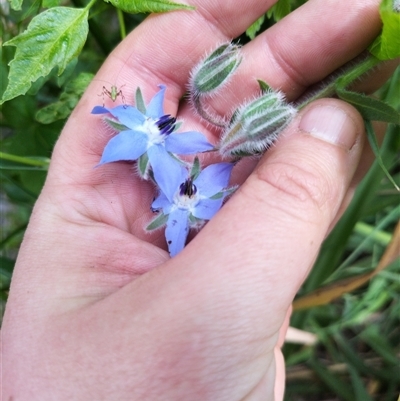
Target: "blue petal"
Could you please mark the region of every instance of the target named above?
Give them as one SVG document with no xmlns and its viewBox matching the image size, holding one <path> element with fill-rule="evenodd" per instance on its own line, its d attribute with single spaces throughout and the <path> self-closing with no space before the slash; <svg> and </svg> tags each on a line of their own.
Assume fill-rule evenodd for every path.
<svg viewBox="0 0 400 401">
<path fill-rule="evenodd" d="M 196 153 L 214 149 L 213 145 L 207 141 L 206 137 L 199 132 L 191 131 L 177 134 L 179 133 L 173 133 L 168 136 L 165 142 L 166 149 L 170 152 L 180 154 L 194 154 Z"/>
<path fill-rule="evenodd" d="M 109 110 L 107 108 L 100 106 L 95 106 L 92 111 L 91 114 L 102 114 L 109 113 Z"/>
<path fill-rule="evenodd" d="M 196 206 L 192 214 L 196 217 L 200 219 L 209 220 L 214 216 L 221 207 L 222 206 L 223 198 L 222 198 L 214 200 L 215 199 L 202 199 Z"/>
<path fill-rule="evenodd" d="M 146 118 L 138 109 L 132 106 L 125 106 L 121 105 L 114 108 L 100 108 L 105 110 L 113 116 L 117 118 L 121 123 L 128 127 L 132 129 L 136 129 L 143 124 Z"/>
<path fill-rule="evenodd" d="M 146 152 L 148 141 L 148 136 L 140 132 L 130 131 L 122 131 L 108 142 L 103 152 L 99 165 L 110 162 L 126 160 L 132 161 L 136 159 Z"/>
<path fill-rule="evenodd" d="M 155 180 L 157 184 L 172 204 L 174 195 L 180 186 L 187 178 L 187 172 L 185 168 L 167 152 L 163 145 L 152 145 L 147 151 L 154 175 Z"/>
<path fill-rule="evenodd" d="M 166 86 L 164 85 L 159 85 L 160 89 L 160 91 L 156 94 L 154 96 L 151 100 L 147 107 L 146 115 L 154 119 L 158 119 L 160 117 L 164 115 L 163 106 L 165 90 L 166 90 Z"/>
<path fill-rule="evenodd" d="M 157 210 L 162 209 L 162 210 L 165 215 L 169 214 L 173 205 L 168 199 L 164 193 L 160 192 L 159 196 L 153 201 L 152 206 L 151 204 L 152 209 Z"/>
<path fill-rule="evenodd" d="M 189 231 L 188 218 L 188 211 L 181 209 L 176 209 L 169 215 L 166 229 L 165 234 L 168 246 L 169 252 L 171 257 L 175 256 L 178 253 L 184 248 Z"/>
<path fill-rule="evenodd" d="M 233 165 L 232 163 L 218 163 L 216 164 L 210 165 L 203 170 L 201 172 L 197 178 L 194 183 L 202 196 L 206 197 L 210 197 L 214 195 L 220 191 L 228 186 L 229 181 Z"/>
</svg>

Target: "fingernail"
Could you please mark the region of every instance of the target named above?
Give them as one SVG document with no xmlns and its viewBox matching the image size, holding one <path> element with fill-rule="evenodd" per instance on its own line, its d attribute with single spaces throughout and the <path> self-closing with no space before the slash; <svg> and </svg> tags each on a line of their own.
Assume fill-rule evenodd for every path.
<svg viewBox="0 0 400 401">
<path fill-rule="evenodd" d="M 342 109 L 330 106 L 318 105 L 320 106 L 314 106 L 305 113 L 300 121 L 299 128 L 313 136 L 330 143 L 351 149 L 355 143 L 357 136 L 357 128 L 355 123 L 351 117 L 345 112 Z"/>
</svg>

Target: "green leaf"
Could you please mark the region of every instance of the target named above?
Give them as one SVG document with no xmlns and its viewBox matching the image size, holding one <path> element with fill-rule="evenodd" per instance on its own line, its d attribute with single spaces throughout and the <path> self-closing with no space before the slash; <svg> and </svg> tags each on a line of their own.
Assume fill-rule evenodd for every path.
<svg viewBox="0 0 400 401">
<path fill-rule="evenodd" d="M 1 256 L 0 259 L 0 289 L 8 289 L 9 285 L 10 285 L 12 273 L 14 266 L 15 261 L 11 259 Z"/>
<path fill-rule="evenodd" d="M 168 219 L 168 216 L 161 212 L 156 218 L 152 220 L 152 221 L 146 228 L 147 231 L 152 231 L 161 227 L 165 225 Z"/>
<path fill-rule="evenodd" d="M 246 30 L 246 34 L 249 38 L 253 40 L 258 32 L 260 30 L 265 19 L 265 15 L 263 15 L 258 19 Z"/>
<path fill-rule="evenodd" d="M 394 59 L 400 56 L 400 12 L 397 5 L 397 10 L 395 4 L 396 0 L 382 0 L 380 7 L 380 14 L 383 25 L 382 32 L 371 45 L 368 50 L 376 57 L 381 60 L 387 60 Z"/>
<path fill-rule="evenodd" d="M 58 101 L 47 106 L 39 110 L 38 111 L 35 116 L 36 120 L 44 124 L 48 124 L 61 119 L 67 118 L 75 107 L 86 88 L 92 79 L 94 75 L 90 73 L 82 73 L 67 84 L 64 91 L 62 92 Z"/>
<path fill-rule="evenodd" d="M 129 130 L 129 128 L 123 124 L 122 124 L 117 121 L 107 117 L 105 117 L 104 120 L 108 125 L 114 129 L 119 132 Z"/>
<path fill-rule="evenodd" d="M 78 62 L 78 56 L 70 61 L 61 75 L 57 75 L 56 70 L 57 69 L 53 69 L 54 73 L 55 72 L 54 76 L 56 79 L 57 86 L 60 87 L 64 86 L 65 84 L 73 79 L 73 75 Z"/>
<path fill-rule="evenodd" d="M 13 10 L 17 11 L 21 10 L 22 6 L 23 0 L 9 0 L 10 5 Z"/>
<path fill-rule="evenodd" d="M 339 97 L 349 103 L 356 107 L 363 117 L 364 119 L 374 121 L 381 121 L 395 124 L 400 126 L 400 113 L 392 107 L 386 103 L 380 100 L 363 95 L 363 94 L 350 91 L 343 89 L 339 84 L 336 90 Z"/>
<path fill-rule="evenodd" d="M 273 15 L 273 17 L 276 22 L 280 20 L 290 13 L 291 9 L 291 0 L 279 0 L 268 12 L 267 14 L 270 19 Z"/>
<path fill-rule="evenodd" d="M 32 19 L 26 31 L 4 44 L 17 47 L 14 59 L 10 63 L 9 83 L 0 104 L 15 97 L 26 93 L 34 81 L 41 77 L 48 75 L 54 67 L 58 66 L 58 75 L 62 74 L 68 63 L 80 53 L 86 39 L 88 31 L 88 10 L 63 7 L 56 7 L 45 11 Z"/>
<path fill-rule="evenodd" d="M 190 175 L 194 181 L 197 178 L 200 173 L 201 169 L 199 158 L 196 156 L 193 163 L 191 170 Z"/>
<path fill-rule="evenodd" d="M 387 177 L 388 179 L 399 192 L 400 190 L 393 178 L 391 176 L 383 162 L 376 137 L 371 121 L 367 120 L 365 120 L 366 131 L 369 142 L 371 147 L 380 166 Z"/>
<path fill-rule="evenodd" d="M 144 154 L 140 156 L 137 162 L 138 171 L 140 176 L 144 179 L 147 180 L 149 176 L 149 172 L 150 166 L 149 160 L 147 152 L 144 153 Z"/>
<path fill-rule="evenodd" d="M 354 401 L 354 396 L 348 385 L 341 379 L 336 375 L 330 371 L 314 356 L 310 360 L 308 363 L 313 370 L 316 376 L 329 388 L 338 396 L 342 399 L 348 401 Z"/>
<path fill-rule="evenodd" d="M 349 364 L 348 367 L 350 374 L 353 390 L 354 388 L 354 401 L 373 401 L 373 400 L 367 390 L 361 376 L 357 370 L 356 368 Z"/>
<path fill-rule="evenodd" d="M 257 79 L 260 89 L 262 92 L 266 92 L 272 88 L 264 81 L 259 79 Z"/>
<path fill-rule="evenodd" d="M 146 114 L 146 108 L 144 100 L 140 87 L 138 87 L 135 94 L 135 101 L 136 107 L 142 114 Z"/>
<path fill-rule="evenodd" d="M 167 0 L 106 0 L 106 2 L 110 2 L 114 6 L 119 9 L 128 13 L 155 13 L 171 11 L 176 10 L 194 10 L 194 7 L 183 4 L 171 2 Z"/>
<path fill-rule="evenodd" d="M 175 124 L 174 128 L 174 132 L 179 130 L 183 123 L 183 121 L 177 121 Z"/>
<path fill-rule="evenodd" d="M 397 355 L 393 353 L 393 350 L 389 342 L 385 337 L 379 330 L 379 326 L 370 325 L 369 327 L 360 334 L 361 339 L 364 341 L 382 357 L 388 364 L 398 367 L 398 360 Z"/>
<path fill-rule="evenodd" d="M 217 193 L 210 197 L 210 199 L 216 200 L 221 198 L 229 196 L 237 190 L 238 186 L 233 186 L 233 187 L 226 189 L 223 190 Z"/>
<path fill-rule="evenodd" d="M 17 204 L 22 204 L 30 206 L 34 206 L 33 205 L 38 197 L 28 189 L 24 187 L 21 183 L 14 178 L 9 177 L 9 175 L 4 173 L 0 170 L 0 178 L 2 185 L 2 189 L 12 203 Z"/>
<path fill-rule="evenodd" d="M 60 5 L 61 1 L 62 0 L 42 0 L 42 7 L 45 8 L 50 8 L 55 7 Z"/>
<path fill-rule="evenodd" d="M 24 11 L 22 16 L 20 20 L 24 20 L 30 17 L 32 17 L 39 13 L 40 11 L 39 12 L 41 5 L 41 0 L 36 0 L 32 1 L 28 8 Z M 25 6 L 28 4 L 26 3 L 23 5 Z"/>
<path fill-rule="evenodd" d="M 18 241 L 17 237 L 18 237 L 22 238 L 27 226 L 27 222 L 13 229 L 13 231 L 9 233 L 7 233 L 7 236 L 0 241 L 0 250 L 5 250 L 5 249 L 10 242 L 14 241 Z M 1 265 L 2 261 L 0 256 L 0 273 L 1 271 L 3 266 Z"/>
<path fill-rule="evenodd" d="M 37 157 L 39 156 L 26 157 L 13 155 L 7 154 L 9 153 L 0 152 L 0 170 L 40 170 L 47 171 L 49 167 L 50 161 L 47 157 Z"/>
</svg>

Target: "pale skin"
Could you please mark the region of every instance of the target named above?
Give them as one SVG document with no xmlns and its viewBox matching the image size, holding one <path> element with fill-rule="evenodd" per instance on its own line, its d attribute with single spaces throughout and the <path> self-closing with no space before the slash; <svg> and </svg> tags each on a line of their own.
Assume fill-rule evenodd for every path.
<svg viewBox="0 0 400 401">
<path fill-rule="evenodd" d="M 147 101 L 156 93 L 158 84 L 167 84 L 166 112 L 185 119 L 183 130 L 199 129 L 215 142 L 219 132 L 202 123 L 190 107 L 178 102 L 186 89 L 189 71 L 202 55 L 224 41 L 238 35 L 273 4 L 269 1 L 200 0 L 190 2 L 198 8 L 196 12 L 185 11 L 151 16 L 122 42 L 101 69 L 66 125 L 55 148 L 46 184 L 35 207 L 17 262 L 3 325 L 2 400 L 90 400 L 213 400 L 282 400 L 284 388 L 284 362 L 280 349 L 288 324 L 292 300 L 311 268 L 323 240 L 347 203 L 372 158 L 364 143 L 363 120 L 353 107 L 334 99 L 317 101 L 296 118 L 277 143 L 255 166 L 255 160 L 236 166 L 233 182 L 244 182 L 240 189 L 178 256 L 169 259 L 162 230 L 150 235 L 142 230 L 151 216 L 149 206 L 154 194 L 154 186 L 135 177 L 130 163 L 113 163 L 94 169 L 111 134 L 97 116 L 89 114 L 98 101 L 99 81 L 118 81 L 129 104 L 138 85 Z M 234 105 L 257 92 L 256 77 L 285 92 L 290 100 L 295 99 L 309 85 L 319 80 L 363 50 L 380 31 L 378 0 L 310 0 L 307 4 L 243 49 L 245 57 L 237 78 L 213 104 L 217 112 L 228 113 Z M 313 108 L 320 110 L 325 121 L 340 121 L 340 135 L 325 141 L 317 131 L 310 135 L 302 117 Z M 388 75 L 384 69 L 374 74 L 375 89 Z M 110 99 L 105 99 L 107 106 L 115 106 Z"/>
</svg>

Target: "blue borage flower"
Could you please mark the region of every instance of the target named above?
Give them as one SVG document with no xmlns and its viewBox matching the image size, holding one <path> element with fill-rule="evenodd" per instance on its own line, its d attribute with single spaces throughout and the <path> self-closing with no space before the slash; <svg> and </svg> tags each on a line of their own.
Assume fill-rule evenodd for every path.
<svg viewBox="0 0 400 401">
<path fill-rule="evenodd" d="M 165 234 L 170 255 L 174 256 L 184 248 L 190 227 L 200 228 L 206 221 L 211 219 L 221 207 L 225 197 L 233 192 L 237 188 L 233 187 L 227 189 L 233 165 L 232 163 L 221 163 L 210 165 L 200 172 L 200 170 L 197 157 L 190 175 L 184 167 L 180 166 L 179 174 L 170 177 L 170 181 L 172 185 L 166 186 L 160 185 L 160 195 L 152 202 L 152 210 L 161 212 L 146 229 L 151 230 L 158 228 L 166 223 L 166 229 Z"/>
<path fill-rule="evenodd" d="M 97 106 L 92 110 L 92 114 L 110 114 L 118 120 L 105 119 L 111 126 L 120 132 L 108 142 L 103 152 L 99 165 L 119 161 L 131 161 L 138 160 L 139 166 L 138 172 L 144 179 L 148 179 L 148 169 L 150 164 L 156 183 L 170 192 L 176 188 L 170 188 L 171 178 L 180 174 L 181 166 L 178 160 L 172 154 L 188 155 L 211 150 L 215 147 L 207 141 L 204 135 L 199 132 L 194 131 L 175 133 L 177 127 L 176 118 L 164 113 L 163 105 L 166 85 L 159 85 L 160 90 L 151 100 L 146 108 L 141 101 L 140 110 L 136 107 L 126 105 L 109 108 Z"/>
</svg>

